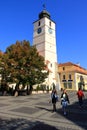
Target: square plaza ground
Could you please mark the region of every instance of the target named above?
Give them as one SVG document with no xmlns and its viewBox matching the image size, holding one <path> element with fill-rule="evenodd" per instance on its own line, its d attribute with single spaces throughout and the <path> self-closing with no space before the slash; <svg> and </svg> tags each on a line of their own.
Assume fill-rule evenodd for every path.
<svg viewBox="0 0 87 130">
<path fill-rule="evenodd" d="M 56 112 L 52 112 L 52 105 L 53 104 L 49 103 L 50 99 L 50 93 L 37 94 L 33 94 L 28 96 L 20 96 L 16 97 L 12 96 L 0 96 L 0 130 L 21 130 L 27 130 L 33 128 L 35 125 L 40 124 L 46 124 L 50 126 L 54 126 L 56 128 L 60 130 L 87 130 L 87 92 L 85 92 L 84 104 L 82 109 L 80 109 L 78 105 L 78 101 L 77 97 L 76 92 L 68 92 L 69 97 L 70 101 L 70 105 L 68 106 L 67 111 L 68 114 L 65 116 L 63 115 L 60 99 L 61 92 L 59 90 L 58 94 L 59 96 L 59 100 L 57 103 L 57 110 Z"/>
</svg>

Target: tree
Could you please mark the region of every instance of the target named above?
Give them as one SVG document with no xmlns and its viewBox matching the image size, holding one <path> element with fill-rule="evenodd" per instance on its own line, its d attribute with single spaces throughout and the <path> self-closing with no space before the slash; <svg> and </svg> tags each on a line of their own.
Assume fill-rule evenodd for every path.
<svg viewBox="0 0 87 130">
<path fill-rule="evenodd" d="M 0 89 L 4 95 L 4 92 L 8 91 L 8 88 L 7 81 L 9 73 L 7 68 L 7 64 L 4 63 L 6 63 L 8 58 L 6 57 L 8 56 L 0 51 L 0 74 L 1 78 L 0 83 Z"/>
<path fill-rule="evenodd" d="M 1 61 L 2 65 L 1 63 L 3 69 L 2 74 L 2 78 L 7 82 L 16 82 L 17 85 L 22 84 L 24 87 L 26 84 L 31 86 L 31 89 L 33 85 L 42 83 L 43 82 L 44 82 L 47 77 L 48 73 L 48 72 L 45 71 L 46 66 L 44 62 L 44 58 L 41 56 L 40 56 L 35 47 L 36 46 L 30 46 L 30 42 L 25 40 L 21 42 L 17 41 L 16 44 L 13 44 L 7 48 L 5 53 L 1 56 Z"/>
</svg>

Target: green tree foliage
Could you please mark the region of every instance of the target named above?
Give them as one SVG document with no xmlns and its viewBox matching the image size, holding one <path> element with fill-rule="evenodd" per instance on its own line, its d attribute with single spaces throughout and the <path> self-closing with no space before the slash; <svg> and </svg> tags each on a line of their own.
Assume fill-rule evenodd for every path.
<svg viewBox="0 0 87 130">
<path fill-rule="evenodd" d="M 14 82 L 12 83 L 16 82 L 18 84 L 16 85 L 22 84 L 24 86 L 27 84 L 32 85 L 30 86 L 37 84 L 39 84 L 45 81 L 45 78 L 47 78 L 48 72 L 45 71 L 46 65 L 44 63 L 44 58 L 41 56 L 40 56 L 35 47 L 36 46 L 30 46 L 30 43 L 29 42 L 24 40 L 24 41 L 21 42 L 17 41 L 16 44 L 13 44 L 7 48 L 5 53 L 4 54 L 0 54 L 0 65 L 2 69 L 1 68 L 2 72 L 1 70 L 2 78 L 7 82 Z"/>
</svg>

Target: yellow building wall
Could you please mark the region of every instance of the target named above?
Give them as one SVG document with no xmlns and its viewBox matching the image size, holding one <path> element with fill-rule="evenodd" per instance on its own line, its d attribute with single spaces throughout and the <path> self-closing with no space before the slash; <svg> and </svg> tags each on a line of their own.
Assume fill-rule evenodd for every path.
<svg viewBox="0 0 87 130">
<path fill-rule="evenodd" d="M 77 89 L 77 91 L 79 86 L 78 85 L 80 81 L 80 76 L 82 76 L 84 80 L 85 86 L 83 86 L 83 89 L 87 90 L 87 75 L 82 74 L 80 73 L 76 73 L 76 79 Z"/>
<path fill-rule="evenodd" d="M 86 74 L 78 73 L 75 71 L 78 70 L 78 67 L 71 65 L 73 66 L 61 66 L 58 68 L 59 76 L 60 80 L 61 88 L 64 88 L 64 83 L 67 84 L 67 89 L 70 90 L 78 90 L 79 86 L 78 84 L 82 81 L 80 81 L 80 77 L 81 75 L 84 79 L 84 83 L 85 83 L 84 89 L 87 90 L 87 75 Z M 72 79 L 71 84 L 72 82 L 72 88 L 69 88 L 68 83 L 69 83 L 68 79 L 69 81 L 69 75 L 71 75 L 71 81 Z M 65 75 L 65 78 L 66 82 L 63 82 L 63 75 Z"/>
<path fill-rule="evenodd" d="M 64 88 L 64 83 L 68 84 L 67 85 L 67 89 L 70 90 L 76 90 L 75 85 L 75 73 L 73 72 L 64 72 L 60 74 L 59 74 L 61 86 L 61 88 Z M 72 88 L 69 88 L 68 83 L 72 83 Z M 63 82 L 64 78 L 63 80 L 63 75 L 65 75 L 65 78 L 66 82 Z M 69 75 L 71 75 L 71 81 L 69 81 L 70 79 L 69 80 Z"/>
</svg>

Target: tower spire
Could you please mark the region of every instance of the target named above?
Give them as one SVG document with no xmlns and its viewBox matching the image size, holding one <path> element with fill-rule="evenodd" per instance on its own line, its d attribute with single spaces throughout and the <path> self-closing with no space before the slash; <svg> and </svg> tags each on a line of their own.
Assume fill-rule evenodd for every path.
<svg viewBox="0 0 87 130">
<path fill-rule="evenodd" d="M 44 18 L 42 17 L 46 17 L 50 19 L 50 15 L 49 12 L 46 11 L 46 6 L 47 5 L 43 4 L 43 10 L 39 15 L 39 19 Z"/>
<path fill-rule="evenodd" d="M 43 6 L 43 10 L 46 10 L 46 6 L 44 2 Z"/>
</svg>

